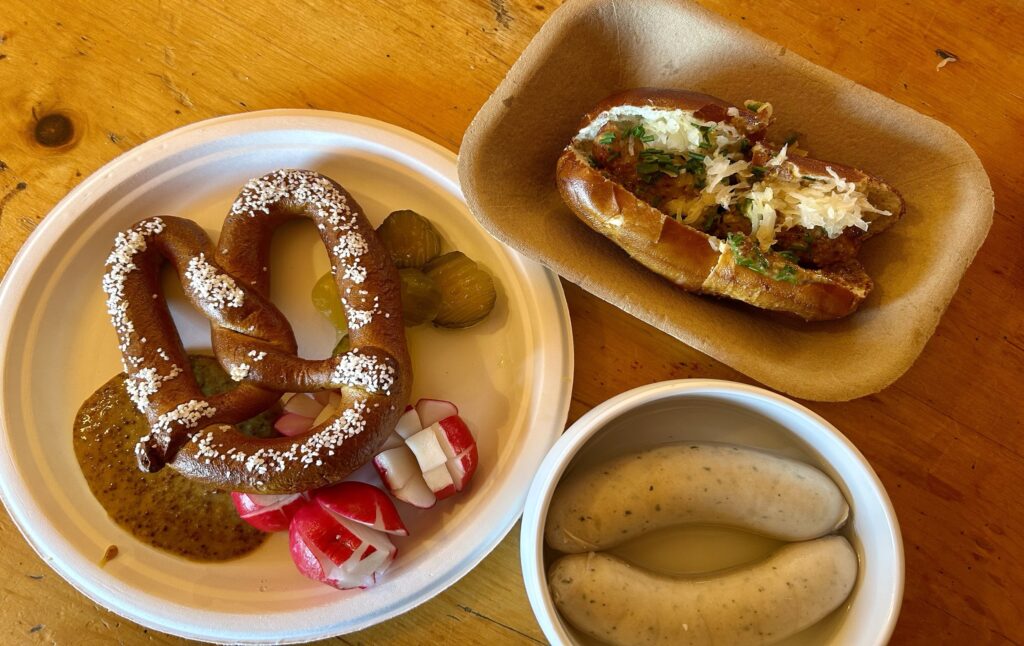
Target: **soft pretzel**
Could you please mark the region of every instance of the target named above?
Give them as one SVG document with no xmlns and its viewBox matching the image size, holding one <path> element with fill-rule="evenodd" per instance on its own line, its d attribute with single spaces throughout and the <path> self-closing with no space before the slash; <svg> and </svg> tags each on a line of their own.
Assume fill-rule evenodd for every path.
<svg viewBox="0 0 1024 646">
<path fill-rule="evenodd" d="M 294 493 L 337 482 L 369 460 L 394 426 L 408 398 L 412 377 L 401 314 L 399 275 L 357 202 L 337 183 L 312 171 L 282 170 L 248 182 L 232 206 L 215 249 L 199 225 L 174 216 L 143 220 L 117 236 L 104 280 L 108 309 L 119 338 L 130 396 L 150 421 L 151 431 L 136 447 L 140 468 L 152 472 L 168 464 L 190 478 L 239 491 L 259 493 Z M 352 351 L 327 359 L 297 358 L 295 338 L 286 319 L 269 300 L 271 237 L 279 225 L 298 216 L 313 219 L 327 248 L 348 320 Z M 213 348 L 221 364 L 241 386 L 220 396 L 202 396 L 159 286 L 159 272 L 165 259 L 176 269 L 188 299 L 211 320 Z M 299 436 L 262 439 L 247 437 L 231 426 L 267 408 L 285 391 L 305 392 L 340 388 L 343 403 L 331 419 Z"/>
</svg>

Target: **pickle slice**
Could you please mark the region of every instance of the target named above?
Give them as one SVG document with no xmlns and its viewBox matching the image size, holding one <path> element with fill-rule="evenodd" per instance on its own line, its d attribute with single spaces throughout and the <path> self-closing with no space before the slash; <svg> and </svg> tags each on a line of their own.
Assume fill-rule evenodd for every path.
<svg viewBox="0 0 1024 646">
<path fill-rule="evenodd" d="M 399 270 L 401 281 L 401 298 L 404 324 L 408 327 L 422 324 L 434 320 L 440 310 L 442 298 L 441 293 L 433 280 L 418 268 L 404 268 Z"/>
<path fill-rule="evenodd" d="M 441 246 L 440 236 L 428 219 L 412 210 L 400 210 L 391 213 L 377 229 L 379 237 L 398 268 L 422 267 L 426 263 L 439 255 Z"/>
<path fill-rule="evenodd" d="M 495 285 L 490 275 L 461 252 L 455 251 L 436 258 L 423 267 L 424 273 L 434 281 L 441 294 L 441 305 L 438 313 L 433 321 L 434 325 L 451 328 L 469 327 L 483 320 L 493 309 L 496 299 Z"/>
<path fill-rule="evenodd" d="M 341 332 L 346 332 L 348 328 L 346 315 L 344 311 L 333 275 L 329 271 L 317 281 L 312 290 L 311 297 L 314 307 L 324 316 Z"/>
</svg>

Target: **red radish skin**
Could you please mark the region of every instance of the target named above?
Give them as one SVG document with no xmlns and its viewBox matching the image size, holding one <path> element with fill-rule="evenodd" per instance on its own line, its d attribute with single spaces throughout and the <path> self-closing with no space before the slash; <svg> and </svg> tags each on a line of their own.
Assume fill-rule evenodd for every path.
<svg viewBox="0 0 1024 646">
<path fill-rule="evenodd" d="M 475 445 L 461 456 L 448 461 L 446 465 L 452 478 L 457 491 L 462 491 L 466 486 L 476 470 L 478 459 L 477 448 Z"/>
<path fill-rule="evenodd" d="M 335 518 L 331 513 L 314 503 L 310 503 L 299 510 L 293 518 L 289 531 L 290 549 L 293 561 L 300 572 L 309 578 L 340 589 L 363 588 L 373 584 L 376 580 L 376 571 L 364 572 L 360 566 L 360 556 L 357 551 L 363 546 L 363 541 Z"/>
<path fill-rule="evenodd" d="M 286 436 L 295 436 L 307 432 L 313 425 L 313 419 L 293 413 L 285 413 L 278 418 L 274 424 L 274 429 Z"/>
<path fill-rule="evenodd" d="M 465 422 L 459 416 L 450 416 L 439 421 L 435 428 L 435 432 L 446 455 L 450 459 L 476 447 L 475 439 Z"/>
<path fill-rule="evenodd" d="M 376 530 L 407 537 L 408 533 L 395 506 L 384 492 L 373 485 L 356 481 L 347 481 L 324 489 L 313 491 L 312 499 L 324 508 L 337 515 L 358 522 Z"/>
<path fill-rule="evenodd" d="M 477 445 L 469 428 L 459 416 L 452 416 L 439 421 L 435 428 L 438 439 L 442 449 L 447 458 L 446 464 L 453 480 L 456 491 L 461 491 L 475 472 L 478 464 L 478 454 Z"/>
<path fill-rule="evenodd" d="M 298 509 L 306 503 L 307 497 L 303 494 L 269 495 L 248 494 L 236 492 L 232 492 L 231 497 L 240 517 L 249 524 L 265 532 L 286 531 L 289 527 L 290 521 Z"/>
<path fill-rule="evenodd" d="M 420 418 L 421 428 L 426 428 L 432 425 L 436 422 L 447 417 L 458 415 L 458 408 L 451 402 L 444 400 L 429 399 L 423 398 L 416 403 L 415 408 Z"/>
<path fill-rule="evenodd" d="M 341 589 L 373 586 L 393 560 L 397 552 L 387 534 L 404 535 L 408 533 L 389 497 L 377 488 L 365 483 L 351 481 L 313 492 L 311 500 L 295 513 L 289 528 L 290 550 L 293 561 L 301 573 L 310 578 Z"/>
<path fill-rule="evenodd" d="M 305 536 L 299 529 L 310 525 L 324 513 L 318 506 L 308 505 L 299 510 L 293 518 L 289 528 L 289 547 L 293 562 L 301 574 L 313 580 L 326 583 L 327 577 L 319 558 L 310 547 Z"/>
</svg>

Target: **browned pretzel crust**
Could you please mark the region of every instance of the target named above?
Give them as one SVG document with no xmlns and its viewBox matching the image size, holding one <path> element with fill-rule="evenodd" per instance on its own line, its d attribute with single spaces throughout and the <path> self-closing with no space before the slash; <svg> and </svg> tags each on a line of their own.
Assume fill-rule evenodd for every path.
<svg viewBox="0 0 1024 646">
<path fill-rule="evenodd" d="M 302 491 L 337 482 L 368 461 L 395 424 L 409 396 L 412 377 L 401 314 L 398 273 L 356 201 L 334 181 L 310 171 L 282 170 L 248 182 L 231 208 L 215 250 L 202 229 L 189 220 L 170 217 L 144 219 L 117 237 L 104 280 L 108 308 L 119 337 L 131 398 L 150 421 L 152 432 L 136 447 L 141 469 L 154 471 L 167 464 L 194 479 L 244 492 L 283 493 Z M 273 231 L 287 220 L 307 216 L 316 223 L 329 254 L 348 320 L 352 351 L 337 357 L 312 361 L 296 357 L 296 342 L 287 320 L 269 300 L 269 253 Z M 215 397 L 202 396 L 159 287 L 159 270 L 165 259 L 176 269 L 189 300 L 211 320 L 214 351 L 240 387 Z M 343 402 L 336 415 L 301 436 L 260 439 L 245 436 L 231 426 L 270 406 L 284 391 L 305 392 L 340 388 Z"/>
</svg>

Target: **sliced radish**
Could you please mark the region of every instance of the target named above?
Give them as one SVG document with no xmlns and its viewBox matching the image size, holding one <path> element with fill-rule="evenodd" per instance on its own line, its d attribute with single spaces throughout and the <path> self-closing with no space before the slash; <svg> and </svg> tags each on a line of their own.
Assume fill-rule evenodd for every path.
<svg viewBox="0 0 1024 646">
<path fill-rule="evenodd" d="M 334 391 L 323 391 L 318 391 L 313 393 L 314 398 L 321 406 L 325 406 L 328 403 L 330 394 L 330 393 Z"/>
<path fill-rule="evenodd" d="M 472 476 L 476 469 L 478 461 L 478 452 L 476 443 L 471 432 L 462 419 L 457 416 L 453 416 L 442 420 L 432 427 L 446 458 L 446 465 L 453 480 L 456 491 L 461 491 Z"/>
<path fill-rule="evenodd" d="M 360 523 L 375 530 L 397 535 L 407 536 L 408 532 L 390 498 L 378 488 L 366 483 L 355 481 L 347 481 L 313 492 L 312 499 L 326 509 L 337 515 Z"/>
<path fill-rule="evenodd" d="M 396 550 L 384 533 L 378 531 L 371 541 L 365 540 L 365 535 L 356 534 L 358 524 L 351 521 L 340 521 L 328 511 L 315 504 L 308 504 L 297 512 L 289 528 L 290 550 L 293 561 L 300 572 L 310 578 L 340 589 L 363 588 L 373 585 L 393 559 Z"/>
<path fill-rule="evenodd" d="M 406 412 L 398 419 L 394 432 L 400 436 L 403 440 L 407 439 L 424 428 L 417 412 L 414 408 L 410 407 L 406 409 Z"/>
<path fill-rule="evenodd" d="M 330 390 L 327 403 L 323 407 L 319 414 L 314 418 L 312 426 L 319 426 L 325 422 L 336 414 L 341 404 L 341 396 L 339 392 Z"/>
<path fill-rule="evenodd" d="M 407 535 L 407 531 L 390 499 L 377 488 L 361 482 L 344 482 L 315 493 L 312 500 L 295 513 L 289 528 L 290 549 L 293 560 L 300 572 L 306 576 L 341 589 L 372 586 L 390 565 L 397 551 L 387 534 Z"/>
<path fill-rule="evenodd" d="M 444 499 L 456 493 L 456 488 L 452 477 L 447 467 L 447 463 L 442 464 L 423 473 L 423 478 L 426 484 L 434 494 L 438 500 Z"/>
<path fill-rule="evenodd" d="M 447 462 L 446 465 L 451 475 L 457 491 L 462 491 L 475 472 L 477 467 L 478 459 L 477 449 L 475 445 L 464 454 Z"/>
<path fill-rule="evenodd" d="M 374 465 L 384 483 L 396 498 L 420 508 L 429 508 L 435 504 L 436 498 L 424 481 L 418 464 L 411 450 L 403 444 L 397 447 L 383 451 L 374 458 Z"/>
<path fill-rule="evenodd" d="M 283 408 L 286 412 L 296 414 L 313 419 L 319 414 L 323 407 L 310 395 L 306 393 L 295 393 L 284 403 Z"/>
<path fill-rule="evenodd" d="M 291 519 L 295 513 L 307 500 L 304 494 L 266 495 L 232 492 L 231 497 L 240 517 L 251 525 L 263 531 L 270 532 L 287 530 Z"/>
<path fill-rule="evenodd" d="M 421 475 L 417 473 L 416 477 L 411 478 L 404 487 L 392 492 L 394 496 L 398 499 L 421 509 L 431 508 L 436 504 L 437 498 L 428 486 Z"/>
<path fill-rule="evenodd" d="M 406 439 L 406 444 L 415 456 L 421 471 L 425 473 L 445 463 L 447 458 L 441 446 L 433 427 L 428 427 Z"/>
<path fill-rule="evenodd" d="M 456 415 L 443 419 L 431 427 L 434 431 L 443 451 L 448 459 L 453 458 L 460 455 L 476 446 L 475 438 L 463 420 Z"/>
<path fill-rule="evenodd" d="M 285 413 L 278 418 L 274 424 L 274 428 L 283 435 L 290 436 L 300 435 L 312 428 L 314 419 L 293 413 Z"/>
<path fill-rule="evenodd" d="M 395 431 L 386 439 L 374 461 L 378 473 L 390 492 L 398 499 L 421 508 L 432 507 L 436 502 L 464 489 L 477 468 L 478 454 L 476 443 L 471 431 L 458 415 L 454 404 L 443 400 L 420 399 L 414 407 L 408 407 L 397 423 Z M 425 424 L 426 428 L 418 428 L 420 424 Z"/>
<path fill-rule="evenodd" d="M 401 446 L 379 453 L 374 459 L 374 466 L 389 489 L 396 490 L 405 486 L 412 477 L 421 474 L 420 470 L 413 454 L 407 447 Z"/>
<path fill-rule="evenodd" d="M 458 415 L 458 408 L 451 402 L 443 400 L 429 399 L 421 399 L 414 405 L 419 417 L 422 429 L 430 426 L 440 420 L 451 416 Z"/>
</svg>

